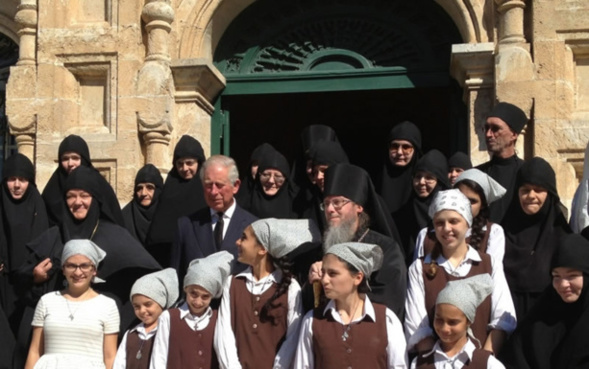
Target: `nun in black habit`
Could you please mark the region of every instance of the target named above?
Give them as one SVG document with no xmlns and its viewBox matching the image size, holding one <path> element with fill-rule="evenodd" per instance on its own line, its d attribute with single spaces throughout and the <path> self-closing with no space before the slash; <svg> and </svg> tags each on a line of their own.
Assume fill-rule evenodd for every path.
<svg viewBox="0 0 589 369">
<path fill-rule="evenodd" d="M 560 237 L 572 232 L 560 207 L 560 200 L 557 192 L 555 173 L 550 164 L 541 158 L 535 157 L 524 163 L 517 174 L 515 192 L 511 205 L 502 224 L 505 234 L 505 245 L 504 268 L 506 277 L 513 299 L 518 319 L 524 318 L 546 287 L 550 285 L 550 262 L 559 244 Z M 545 199 L 540 208 L 530 211 L 525 204 L 540 204 L 541 192 L 544 192 Z"/>
<path fill-rule="evenodd" d="M 422 142 L 421 133 L 418 127 L 412 122 L 405 121 L 392 128 L 387 138 L 387 157 L 379 178 L 375 181 L 377 192 L 382 196 L 391 212 L 393 213 L 399 210 L 409 199 L 412 192 L 412 176 L 414 172 L 414 168 L 422 154 Z M 403 165 L 393 163 L 393 151 L 398 151 L 400 150 L 405 151 L 404 155 L 411 155 L 410 162 Z M 412 145 L 412 149 L 392 142 L 399 140 L 406 141 Z"/>
<path fill-rule="evenodd" d="M 373 184 L 367 172 L 360 167 L 345 163 L 341 163 L 329 167 L 326 171 L 324 194 L 326 198 L 330 196 L 342 196 L 363 207 L 361 217 L 364 221 L 359 222 L 359 226 L 349 240 L 344 242 L 361 242 L 380 246 L 384 254 L 383 264 L 380 270 L 373 273 L 368 280 L 371 291 L 367 293 L 370 300 L 388 306 L 401 320 L 404 315 L 404 309 L 407 284 L 407 271 L 402 250 L 396 239 L 396 228 L 384 201 L 376 192 Z M 305 286 L 305 305 L 309 309 L 309 286 Z M 315 261 L 321 260 L 321 254 Z"/>
<path fill-rule="evenodd" d="M 114 223 L 108 208 L 104 207 L 103 198 L 97 179 L 99 173 L 85 166 L 80 166 L 70 173 L 64 187 L 63 201 L 65 210 L 62 225 L 51 227 L 37 238 L 27 244 L 29 254 L 26 261 L 18 271 L 20 290 L 25 293 L 27 308 L 21 323 L 18 337 L 19 343 L 27 345 L 31 331 L 31 323 L 36 303 L 43 294 L 62 289 L 64 280 L 60 260 L 64 244 L 71 239 L 90 239 L 108 254 L 99 267 L 99 272 L 106 282 L 94 285 L 96 290 L 112 298 L 116 301 L 121 317 L 121 328 L 119 332 L 123 334 L 134 322 L 135 318 L 132 306 L 129 300 L 129 293 L 134 282 L 141 276 L 161 268 L 154 258 L 150 255 L 138 241 L 134 239 L 126 229 Z M 87 209 L 86 215 L 82 209 Z"/>
<path fill-rule="evenodd" d="M 408 200 L 402 208 L 393 214 L 393 218 L 400 234 L 401 244 L 404 250 L 407 267 L 413 262 L 413 257 L 416 239 L 421 229 L 426 227 L 430 224 L 431 220 L 428 214 L 428 210 L 431 203 L 438 192 L 449 188 L 447 159 L 440 151 L 433 149 L 426 153 L 418 162 L 415 166 L 412 179 L 412 185 L 413 189 Z"/>
<path fill-rule="evenodd" d="M 148 232 L 147 241 L 147 247 L 149 251 L 158 261 L 164 267 L 168 266 L 170 258 L 170 249 L 177 227 L 177 222 L 180 217 L 189 215 L 206 206 L 204 198 L 204 191 L 200 175 L 200 171 L 205 159 L 204 151 L 199 141 L 188 135 L 183 135 L 174 149 L 173 166 L 168 175 Z M 189 179 L 185 179 L 177 168 L 180 159 L 196 159 L 198 164 L 196 174 Z"/>
<path fill-rule="evenodd" d="M 249 207 L 251 196 L 256 182 L 255 181 L 256 176 L 259 165 L 260 159 L 265 156 L 267 152 L 275 151 L 274 147 L 268 143 L 263 143 L 255 148 L 252 153 L 245 174 L 242 179 L 240 186 L 235 198 L 240 206 L 244 208 Z"/>
<path fill-rule="evenodd" d="M 562 237 L 558 242 L 551 267 L 552 286 L 548 286 L 542 295 L 526 317 L 519 325 L 499 355 L 501 362 L 509 369 L 579 369 L 589 367 L 589 310 L 589 241 L 577 234 L 569 234 Z"/>
<path fill-rule="evenodd" d="M 80 155 L 80 166 L 84 166 L 92 169 L 99 173 L 92 165 L 88 146 L 86 142 L 82 137 L 75 135 L 68 135 L 60 144 L 58 151 L 58 166 L 49 180 L 43 191 L 42 196 L 45 203 L 49 220 L 49 225 L 60 225 L 63 220 L 64 210 L 63 196 L 65 183 L 68 177 L 68 165 L 63 161 L 64 155 L 74 153 Z M 113 217 L 115 224 L 124 225 L 124 222 L 117 197 L 112 187 L 103 176 L 96 177 L 102 195 L 104 199 L 104 207 L 108 208 Z"/>
<path fill-rule="evenodd" d="M 319 141 L 329 141 L 338 142 L 337 136 L 334 130 L 329 126 L 320 124 L 306 126 L 301 133 L 300 147 L 292 169 L 292 178 L 294 183 L 302 189 L 306 190 L 313 185 L 312 176 L 312 158 L 310 154 L 310 150 L 313 145 Z"/>
<path fill-rule="evenodd" d="M 3 307 L 12 327 L 16 330 L 21 318 L 22 309 L 16 300 L 16 271 L 25 261 L 28 254 L 25 244 L 37 237 L 48 228 L 48 220 L 44 203 L 35 183 L 35 170 L 31 161 L 24 155 L 17 153 L 5 161 L 2 178 L 2 193 L 0 197 L 0 204 L 2 224 L 2 234 L 6 247 L 6 251 L 2 258 L 4 262 L 4 268 L 2 278 L 6 282 L 3 299 Z M 22 182 L 28 182 L 25 190 Z"/>
<path fill-rule="evenodd" d="M 133 200 L 124 207 L 122 211 L 125 223 L 125 227 L 133 237 L 145 246 L 146 244 L 147 233 L 156 210 L 158 202 L 163 186 L 163 179 L 158 169 L 153 164 L 147 164 L 136 173 Z M 145 200 L 142 191 L 146 191 L 142 187 L 153 187 L 153 193 L 150 200 Z"/>
<path fill-rule="evenodd" d="M 252 193 L 249 206 L 247 210 L 259 218 L 297 219 L 299 216 L 295 209 L 295 201 L 298 193 L 298 189 L 290 179 L 290 168 L 286 159 L 282 154 L 275 150 L 269 150 L 260 158 L 258 169 L 256 176 L 254 189 Z"/>
</svg>

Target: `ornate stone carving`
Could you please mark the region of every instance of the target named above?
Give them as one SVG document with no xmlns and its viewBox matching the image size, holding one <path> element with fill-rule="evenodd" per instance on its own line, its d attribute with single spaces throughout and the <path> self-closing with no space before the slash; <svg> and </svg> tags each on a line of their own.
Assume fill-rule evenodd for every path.
<svg viewBox="0 0 589 369">
<path fill-rule="evenodd" d="M 525 2 L 522 0 L 495 0 L 497 5 L 497 10 L 501 15 L 499 29 L 499 43 L 503 44 L 524 43 L 526 42 L 524 35 L 524 16 Z"/>
</svg>

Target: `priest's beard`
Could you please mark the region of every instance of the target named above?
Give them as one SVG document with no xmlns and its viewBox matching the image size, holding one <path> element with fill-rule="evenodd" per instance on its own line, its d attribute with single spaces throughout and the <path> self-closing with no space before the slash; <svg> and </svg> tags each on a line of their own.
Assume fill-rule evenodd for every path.
<svg viewBox="0 0 589 369">
<path fill-rule="evenodd" d="M 357 230 L 357 224 L 356 226 L 357 219 L 350 217 L 342 220 L 338 226 L 329 226 L 324 235 L 324 239 L 323 248 L 325 252 L 328 249 L 332 246 L 336 244 L 352 241 L 354 237 Z"/>
</svg>

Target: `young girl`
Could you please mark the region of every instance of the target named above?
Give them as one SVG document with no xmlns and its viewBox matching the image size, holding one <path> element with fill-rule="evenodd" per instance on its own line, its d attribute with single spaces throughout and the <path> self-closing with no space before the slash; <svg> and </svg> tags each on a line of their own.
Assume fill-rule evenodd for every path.
<svg viewBox="0 0 589 369">
<path fill-rule="evenodd" d="M 64 246 L 61 258 L 62 271 L 68 284 L 63 291 L 50 292 L 42 296 L 37 305 L 33 321 L 33 334 L 25 369 L 37 368 L 55 369 L 66 368 L 88 368 L 111 369 L 116 354 L 117 336 L 119 329 L 119 312 L 114 300 L 98 293 L 91 286 L 91 282 L 105 282 L 96 277 L 98 265 L 107 254 L 90 240 L 75 239 L 67 242 Z"/>
<path fill-rule="evenodd" d="M 118 369 L 148 369 L 152 351 L 154 338 L 158 328 L 158 319 L 164 310 L 170 308 L 178 298 L 178 279 L 176 271 L 172 267 L 164 270 L 146 275 L 137 280 L 132 287 L 130 295 L 135 314 L 142 322 L 126 332 L 118 349 L 113 368 Z"/>
<path fill-rule="evenodd" d="M 429 213 L 433 220 L 437 241 L 433 251 L 422 259 L 417 259 L 409 268 L 406 308 L 405 329 L 408 340 L 408 349 L 420 353 L 428 352 L 433 348 L 434 342 L 432 326 L 435 303 L 438 294 L 448 281 L 488 273 L 493 277 L 494 289 L 490 299 L 486 300 L 481 306 L 482 312 L 473 323 L 474 334 L 486 350 L 496 352 L 500 347 L 506 335 L 515 329 L 516 323 L 514 307 L 502 267 L 490 256 L 478 251 L 466 243 L 466 234 L 473 221 L 470 202 L 458 189 L 441 191 L 430 206 Z"/>
<path fill-rule="evenodd" d="M 369 289 L 367 278 L 382 265 L 383 253 L 380 246 L 362 243 L 350 242 L 334 245 L 327 250 L 322 263 L 323 276 L 321 281 L 326 295 L 330 300 L 324 308 L 317 308 L 307 313 L 303 322 L 294 364 L 295 369 L 330 368 L 406 368 L 407 359 L 401 322 L 394 313 L 383 305 L 372 303 L 366 294 Z"/>
<path fill-rule="evenodd" d="M 218 312 L 210 307 L 211 300 L 220 297 L 224 281 L 229 276 L 234 257 L 228 251 L 220 251 L 205 258 L 193 260 L 190 264 L 184 280 L 184 291 L 186 295 L 186 302 L 179 307 L 165 311 L 160 316 L 158 324 L 158 333 L 155 339 L 150 365 L 150 369 L 180 369 L 203 368 L 218 368 L 218 362 L 213 347 L 213 339 Z"/>
<path fill-rule="evenodd" d="M 465 367 L 477 369 L 504 369 L 504 367 L 490 352 L 480 349 L 480 343 L 472 334 L 471 325 L 475 319 L 477 308 L 493 290 L 493 281 L 489 274 L 481 274 L 466 279 L 449 282 L 439 294 L 436 301 L 434 326 L 438 339 L 432 350 L 414 359 L 411 365 L 411 369 L 459 369 Z"/>
<path fill-rule="evenodd" d="M 228 279 L 224 288 L 215 335 L 215 346 L 221 367 L 235 369 L 240 367 L 263 369 L 275 367 L 290 368 L 296 348 L 300 317 L 302 310 L 300 287 L 296 280 L 292 279 L 291 266 L 287 255 L 303 243 L 316 242 L 320 239 L 320 235 L 314 223 L 308 220 L 282 220 L 270 218 L 256 221 L 246 228 L 237 243 L 239 261 L 249 265 L 248 269 L 232 278 Z"/>
<path fill-rule="evenodd" d="M 503 229 L 499 224 L 492 223 L 488 220 L 489 214 L 489 205 L 503 196 L 506 191 L 502 186 L 486 174 L 477 169 L 469 169 L 460 174 L 456 181 L 454 187 L 460 190 L 470 201 L 473 218 L 472 228 L 467 232 L 467 239 L 469 244 L 474 248 L 483 253 L 487 253 L 492 256 L 498 263 L 502 263 L 505 252 L 505 237 Z M 414 257 L 416 259 L 431 253 L 436 242 L 435 232 L 433 227 L 421 229 L 416 242 L 416 251 Z"/>
</svg>

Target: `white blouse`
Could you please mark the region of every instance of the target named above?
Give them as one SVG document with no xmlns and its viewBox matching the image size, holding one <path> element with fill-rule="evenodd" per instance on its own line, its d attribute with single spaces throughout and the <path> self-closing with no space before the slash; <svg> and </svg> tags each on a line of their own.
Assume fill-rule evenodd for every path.
<svg viewBox="0 0 589 369">
<path fill-rule="evenodd" d="M 405 308 L 405 333 L 407 338 L 408 350 L 412 350 L 416 344 L 425 338 L 433 335 L 425 305 L 425 290 L 423 278 L 422 262 L 419 258 L 410 265 L 408 273 L 408 287 Z M 517 323 L 515 309 L 502 267 L 497 267 L 491 255 L 492 271 L 491 277 L 494 283 L 494 287 L 491 297 L 491 320 L 487 328 L 502 330 L 509 334 L 515 330 Z M 441 254 L 437 259 L 438 266 L 443 268 L 447 273 L 456 277 L 464 278 L 469 272 L 473 263 L 482 261 L 479 254 L 474 248 L 468 246 L 468 251 L 463 261 L 456 268 Z M 431 262 L 431 255 L 427 255 L 424 259 L 426 264 Z"/>
<path fill-rule="evenodd" d="M 230 286 L 231 288 L 232 277 L 229 277 L 225 284 L 217 321 L 214 340 L 214 345 L 221 369 L 241 369 L 241 365 L 238 357 L 235 336 L 232 327 Z M 274 360 L 273 368 L 290 368 L 296 350 L 301 316 L 303 311 L 300 286 L 296 280 L 292 279 L 288 289 L 288 298 L 287 331 L 285 340 L 282 344 Z M 279 283 L 282 279 L 282 273 L 278 268 L 266 277 L 256 281 L 252 273 L 251 266 L 235 277 L 245 277 L 247 281 L 246 286 L 249 292 L 254 295 L 258 295 L 262 294 L 272 286 L 272 283 Z"/>
<path fill-rule="evenodd" d="M 127 338 L 128 334 L 137 331 L 138 335 L 141 340 L 146 341 L 150 339 L 156 334 L 157 330 L 157 326 L 151 330 L 152 331 L 147 332 L 143 323 L 141 323 L 133 328 L 128 330 L 125 334 L 118 348 L 113 366 L 113 369 L 125 369 L 126 367 L 127 354 L 126 352 Z"/>
<path fill-rule="evenodd" d="M 464 365 L 472 359 L 475 346 L 470 337 L 465 345 L 459 353 L 452 357 L 447 356 L 445 352 L 441 348 L 438 341 L 432 350 L 424 355 L 424 358 L 434 354 L 434 365 L 436 369 L 460 369 L 464 367 Z M 505 369 L 504 365 L 492 355 L 490 355 L 487 362 L 487 369 Z M 417 361 L 417 357 L 412 361 L 410 369 L 416 369 Z"/>
</svg>

